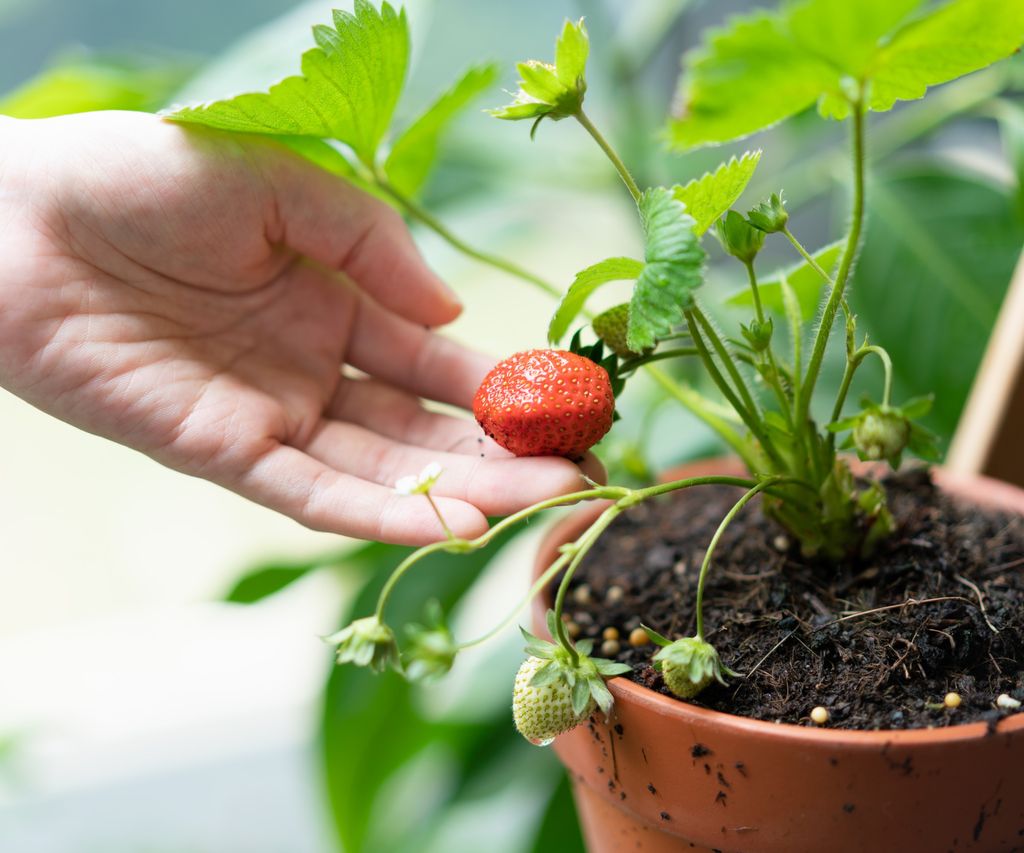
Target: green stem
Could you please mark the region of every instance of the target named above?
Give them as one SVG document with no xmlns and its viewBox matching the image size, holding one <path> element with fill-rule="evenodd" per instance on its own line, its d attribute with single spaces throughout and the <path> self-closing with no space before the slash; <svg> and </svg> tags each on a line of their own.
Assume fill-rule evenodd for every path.
<svg viewBox="0 0 1024 853">
<path fill-rule="evenodd" d="M 891 402 L 891 396 L 893 373 L 893 368 L 891 359 L 887 351 L 880 346 L 874 345 L 862 347 L 865 354 L 874 354 L 882 361 L 884 372 L 884 379 L 882 403 L 882 407 L 889 407 Z"/>
<path fill-rule="evenodd" d="M 790 401 L 787 397 L 780 381 L 780 372 L 770 339 L 763 353 L 769 375 L 769 384 L 775 394 L 787 423 L 792 427 L 792 414 L 790 410 Z M 745 263 L 748 274 L 748 280 L 753 294 L 757 319 L 760 324 L 765 324 L 765 318 L 760 297 L 759 287 L 753 261 Z"/>
<path fill-rule="evenodd" d="M 863 93 L 863 83 L 857 99 L 853 104 L 853 124 L 852 141 L 854 168 L 853 206 L 850 230 L 845 250 L 816 334 L 806 376 L 801 389 L 801 410 L 798 414 L 797 424 L 805 424 L 808 418 L 811 398 L 819 375 L 830 334 L 836 314 L 843 302 L 844 292 L 859 246 L 864 217 L 864 187 L 865 179 L 864 168 L 865 146 Z"/>
<path fill-rule="evenodd" d="M 493 628 L 475 639 L 458 644 L 457 648 L 461 651 L 481 644 L 491 639 L 504 630 L 515 620 L 521 610 L 538 594 L 564 569 L 567 563 L 579 554 L 578 547 L 564 551 L 540 576 L 530 588 L 528 592 L 505 618 Z M 620 510 L 633 503 L 662 495 L 669 492 L 691 486 L 715 484 L 743 487 L 752 487 L 755 481 L 746 478 L 710 475 L 705 477 L 683 479 L 638 490 L 631 490 L 628 495 L 619 499 Z M 577 545 L 582 543 L 585 534 L 577 540 Z"/>
<path fill-rule="evenodd" d="M 787 226 L 784 228 L 782 233 L 786 236 L 797 251 L 804 259 L 811 268 L 820 275 L 827 284 L 834 287 L 834 282 L 830 275 L 827 273 L 792 233 Z"/>
<path fill-rule="evenodd" d="M 687 311 L 685 315 L 690 329 L 691 336 L 708 373 L 716 385 L 745 424 L 750 427 L 751 417 L 736 393 L 719 370 L 700 332 L 697 321 L 691 311 Z"/>
<path fill-rule="evenodd" d="M 682 347 L 674 349 L 666 350 L 658 352 L 645 356 L 640 356 L 624 360 L 619 367 L 619 377 L 623 376 L 627 373 L 631 372 L 647 364 L 672 358 L 699 355 L 699 350 L 695 347 Z"/>
<path fill-rule="evenodd" d="M 683 313 L 690 327 L 690 332 L 706 370 L 723 394 L 774 463 L 784 467 L 778 452 L 769 436 L 762 427 L 760 413 L 738 371 L 733 360 L 707 319 L 696 307 Z M 720 372 L 706 344 L 698 327 L 698 323 L 704 327 L 717 351 L 739 388 L 739 392 L 743 397 L 743 402 Z"/>
<path fill-rule="evenodd" d="M 531 602 L 563 569 L 571 557 L 571 554 L 561 554 L 538 578 L 530 588 L 527 593 L 515 606 L 502 621 L 493 628 L 476 638 L 472 640 L 457 644 L 456 649 L 460 651 L 483 644 L 499 634 L 514 622 L 522 608 Z"/>
<path fill-rule="evenodd" d="M 436 503 L 431 495 L 428 492 L 425 496 L 427 499 L 445 534 L 446 538 L 450 541 L 455 541 L 457 538 L 451 530 L 444 519 Z"/>
<path fill-rule="evenodd" d="M 741 459 L 749 470 L 756 470 L 764 464 L 758 457 L 750 443 L 746 440 L 723 418 L 711 411 L 706 398 L 693 388 L 676 382 L 658 366 L 646 365 L 644 369 L 665 391 L 716 432 Z"/>
<path fill-rule="evenodd" d="M 379 187 L 396 202 L 412 217 L 431 229 L 458 251 L 483 263 L 498 269 L 532 284 L 549 295 L 559 299 L 562 295 L 560 290 L 552 284 L 516 264 L 498 256 L 479 250 L 463 241 L 431 214 L 400 192 L 387 181 L 386 177 L 378 172 L 374 175 L 374 179 Z"/>
<path fill-rule="evenodd" d="M 889 407 L 891 400 L 892 378 L 893 372 L 891 359 L 887 351 L 879 345 L 866 345 L 861 347 L 849 356 L 831 416 L 830 423 L 836 421 L 840 418 L 854 373 L 866 357 L 871 354 L 877 355 L 882 362 L 884 371 L 884 380 L 882 406 Z M 835 433 L 829 433 L 829 448 L 834 447 Z"/>
<path fill-rule="evenodd" d="M 617 153 L 591 121 L 581 107 L 574 116 L 581 125 L 598 144 L 612 163 L 629 191 L 635 202 L 639 203 L 641 196 L 641 192 L 633 177 Z"/>
<path fill-rule="evenodd" d="M 791 478 L 776 478 L 760 482 L 748 490 L 733 506 L 720 523 L 709 545 L 700 569 L 696 599 L 696 637 L 704 641 L 703 602 L 705 585 L 713 554 L 722 535 L 733 519 L 754 496 L 770 487 L 788 482 Z M 801 482 L 793 479 L 792 482 Z"/>
<path fill-rule="evenodd" d="M 541 511 L 575 502 L 596 499 L 621 499 L 632 494 L 632 490 L 624 487 L 605 486 L 580 491 L 548 499 L 537 503 L 504 518 L 475 539 L 468 540 L 455 537 L 426 545 L 412 553 L 401 562 L 385 583 L 378 598 L 376 613 L 378 620 L 383 621 L 385 608 L 397 583 L 417 562 L 432 554 L 443 551 L 454 553 L 467 553 L 482 548 L 507 529 Z"/>
<path fill-rule="evenodd" d="M 760 407 L 754 398 L 745 379 L 738 369 L 731 354 L 711 322 L 699 307 L 694 306 L 691 310 L 730 376 L 747 409 L 753 417 L 760 419 L 761 415 Z"/>
<path fill-rule="evenodd" d="M 558 587 L 554 607 L 556 634 L 555 640 L 568 651 L 573 664 L 578 663 L 578 654 L 568 634 L 562 615 L 569 584 L 575 572 L 590 549 L 604 531 L 624 509 L 620 501 L 608 507 L 588 529 L 576 540 L 570 552 L 572 557 Z"/>
</svg>

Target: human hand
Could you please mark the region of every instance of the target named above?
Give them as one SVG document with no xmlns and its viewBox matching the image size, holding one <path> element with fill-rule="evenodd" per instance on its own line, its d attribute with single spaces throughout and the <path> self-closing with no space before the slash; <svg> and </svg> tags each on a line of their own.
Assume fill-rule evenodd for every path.
<svg viewBox="0 0 1024 853">
<path fill-rule="evenodd" d="M 95 113 L 30 122 L 1 121 L 0 133 L 0 385 L 69 423 L 140 450 L 172 468 L 213 481 L 312 527 L 375 540 L 419 544 L 441 538 L 441 527 L 425 499 L 399 496 L 391 488 L 397 479 L 437 460 L 446 470 L 432 492 L 447 524 L 459 536 L 475 536 L 486 528 L 486 515 L 500 515 L 582 486 L 580 468 L 562 459 L 514 459 L 483 436 L 475 422 L 424 410 L 420 397 L 464 407 L 493 362 L 430 331 L 459 315 L 458 300 L 421 260 L 399 216 L 384 204 L 265 140 L 186 130 L 152 116 L 129 113 Z M 592 456 L 582 463 L 592 477 L 601 477 L 600 465 Z M 368 379 L 342 375 L 342 364 L 360 370 Z"/>
</svg>

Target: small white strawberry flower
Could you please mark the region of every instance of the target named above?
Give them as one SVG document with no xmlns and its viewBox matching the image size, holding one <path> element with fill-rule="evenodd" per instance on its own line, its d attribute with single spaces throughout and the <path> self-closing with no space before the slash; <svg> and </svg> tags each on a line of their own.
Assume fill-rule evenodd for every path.
<svg viewBox="0 0 1024 853">
<path fill-rule="evenodd" d="M 394 489 L 400 495 L 428 494 L 443 472 L 442 466 L 437 462 L 429 462 L 418 475 L 409 475 L 401 477 L 395 484 Z"/>
</svg>

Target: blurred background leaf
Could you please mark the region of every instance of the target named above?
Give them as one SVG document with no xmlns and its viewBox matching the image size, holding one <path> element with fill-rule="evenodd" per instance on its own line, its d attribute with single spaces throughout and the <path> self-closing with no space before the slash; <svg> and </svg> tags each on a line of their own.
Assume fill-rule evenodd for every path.
<svg viewBox="0 0 1024 853">
<path fill-rule="evenodd" d="M 169 57 L 163 60 L 148 57 L 88 55 L 80 52 L 59 58 L 52 67 L 0 98 L 0 113 L 16 118 L 30 119 L 99 110 L 153 111 L 161 107 L 167 99 L 195 70 L 197 63 L 180 57 Z"/>
</svg>

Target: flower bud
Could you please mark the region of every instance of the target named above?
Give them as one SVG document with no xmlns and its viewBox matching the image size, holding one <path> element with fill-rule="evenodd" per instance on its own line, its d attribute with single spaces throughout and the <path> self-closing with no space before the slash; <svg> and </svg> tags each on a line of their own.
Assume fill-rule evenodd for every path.
<svg viewBox="0 0 1024 853">
<path fill-rule="evenodd" d="M 398 653 L 397 644 L 392 630 L 375 616 L 363 618 L 355 621 L 337 633 L 325 638 L 328 643 L 337 644 L 337 660 L 338 664 L 349 663 L 363 667 L 368 666 L 380 673 L 390 666 L 397 668 L 398 662 Z"/>
<path fill-rule="evenodd" d="M 748 212 L 748 220 L 749 224 L 760 231 L 767 233 L 776 233 L 784 230 L 788 221 L 788 212 L 785 207 L 785 203 L 781 191 L 777 193 L 772 193 L 768 200 L 764 201 Z"/>
<path fill-rule="evenodd" d="M 727 253 L 748 264 L 752 262 L 764 244 L 765 238 L 765 233 L 752 227 L 740 214 L 730 209 L 725 215 L 715 223 L 715 233 Z"/>
</svg>

